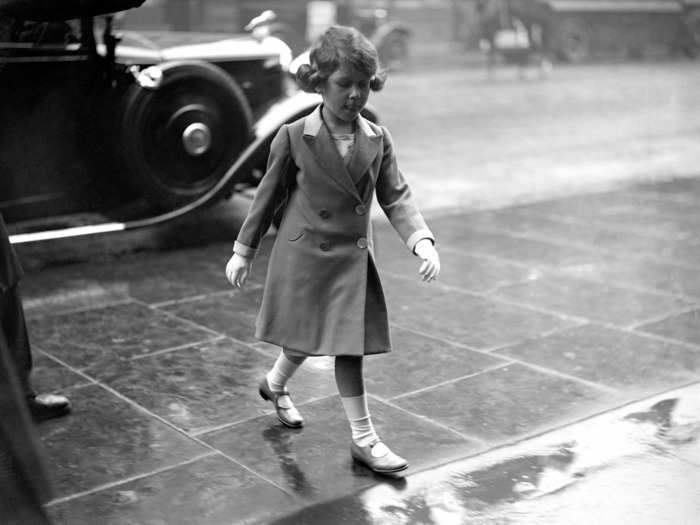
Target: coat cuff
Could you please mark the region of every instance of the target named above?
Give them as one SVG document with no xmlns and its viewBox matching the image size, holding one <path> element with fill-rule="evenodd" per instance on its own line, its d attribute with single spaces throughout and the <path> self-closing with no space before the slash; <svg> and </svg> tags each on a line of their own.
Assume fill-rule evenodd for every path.
<svg viewBox="0 0 700 525">
<path fill-rule="evenodd" d="M 435 244 L 435 240 L 434 236 L 430 230 L 426 228 L 423 228 L 416 231 L 407 239 L 406 244 L 410 251 L 414 254 L 415 247 L 418 242 L 419 241 L 426 238 L 430 240 Z"/>
<path fill-rule="evenodd" d="M 251 247 L 243 244 L 238 241 L 234 242 L 233 252 L 246 258 L 254 258 L 257 252 L 257 249 Z"/>
</svg>

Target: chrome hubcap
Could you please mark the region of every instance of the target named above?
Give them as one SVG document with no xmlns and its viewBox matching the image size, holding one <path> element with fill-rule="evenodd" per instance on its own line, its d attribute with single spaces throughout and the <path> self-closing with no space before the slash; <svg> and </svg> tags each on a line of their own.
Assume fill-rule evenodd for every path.
<svg viewBox="0 0 700 525">
<path fill-rule="evenodd" d="M 207 152 L 211 145 L 211 133 L 209 127 L 200 122 L 195 122 L 187 126 L 183 132 L 182 137 L 183 145 L 188 154 L 195 156 L 199 156 Z"/>
</svg>

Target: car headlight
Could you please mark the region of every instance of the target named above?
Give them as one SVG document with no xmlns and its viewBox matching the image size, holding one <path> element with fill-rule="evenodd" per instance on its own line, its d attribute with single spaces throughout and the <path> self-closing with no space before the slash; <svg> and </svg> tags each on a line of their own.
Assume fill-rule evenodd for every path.
<svg viewBox="0 0 700 525">
<path fill-rule="evenodd" d="M 265 38 L 265 44 L 277 52 L 277 56 L 267 59 L 264 63 L 264 68 L 270 68 L 278 65 L 285 71 L 289 70 L 290 65 L 292 62 L 292 52 L 290 47 L 283 41 L 276 37 L 270 36 Z"/>
</svg>

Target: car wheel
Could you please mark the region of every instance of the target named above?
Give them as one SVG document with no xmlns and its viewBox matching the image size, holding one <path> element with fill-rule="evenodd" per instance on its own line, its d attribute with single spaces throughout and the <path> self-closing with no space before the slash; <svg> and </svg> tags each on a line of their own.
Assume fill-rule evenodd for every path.
<svg viewBox="0 0 700 525">
<path fill-rule="evenodd" d="M 557 40 L 557 50 L 560 57 L 564 60 L 574 63 L 582 62 L 590 58 L 591 36 L 590 28 L 587 23 L 582 19 L 573 17 L 567 17 L 562 20 L 558 31 Z"/>
<path fill-rule="evenodd" d="M 405 67 L 408 57 L 408 38 L 403 33 L 397 32 L 392 32 L 379 45 L 378 49 L 379 59 L 382 66 L 387 69 L 396 70 Z"/>
<path fill-rule="evenodd" d="M 194 200 L 208 191 L 222 178 L 251 138 L 251 112 L 245 97 L 236 82 L 221 69 L 211 64 L 195 62 L 179 62 L 157 66 L 163 72 L 159 85 L 153 89 L 134 84 L 127 90 L 120 132 L 121 150 L 129 182 L 144 194 L 152 203 L 164 208 L 173 208 Z"/>
</svg>

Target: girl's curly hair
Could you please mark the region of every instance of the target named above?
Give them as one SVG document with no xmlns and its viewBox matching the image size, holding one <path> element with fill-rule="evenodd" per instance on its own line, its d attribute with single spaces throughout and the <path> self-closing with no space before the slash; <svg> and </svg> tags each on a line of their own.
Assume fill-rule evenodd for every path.
<svg viewBox="0 0 700 525">
<path fill-rule="evenodd" d="M 346 62 L 354 68 L 370 77 L 370 89 L 374 91 L 382 90 L 386 77 L 386 73 L 380 69 L 378 55 L 376 48 L 361 32 L 354 28 L 345 26 L 331 26 L 319 37 L 310 50 L 310 64 L 304 64 L 299 67 L 296 74 L 298 84 L 305 92 L 315 92 L 340 66 L 341 62 Z"/>
</svg>

